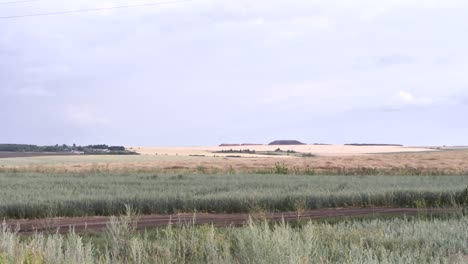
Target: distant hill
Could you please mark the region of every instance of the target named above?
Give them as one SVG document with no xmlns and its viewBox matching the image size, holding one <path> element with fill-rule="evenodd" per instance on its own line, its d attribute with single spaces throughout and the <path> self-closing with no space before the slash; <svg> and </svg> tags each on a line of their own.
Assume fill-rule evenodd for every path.
<svg viewBox="0 0 468 264">
<path fill-rule="evenodd" d="M 272 142 L 268 145 L 306 145 L 306 144 L 296 140 L 277 140 Z"/>
</svg>

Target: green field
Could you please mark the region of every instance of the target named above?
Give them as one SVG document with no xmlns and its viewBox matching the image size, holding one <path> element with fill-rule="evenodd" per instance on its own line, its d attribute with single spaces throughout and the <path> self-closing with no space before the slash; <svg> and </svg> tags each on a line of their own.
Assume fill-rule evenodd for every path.
<svg viewBox="0 0 468 264">
<path fill-rule="evenodd" d="M 369 216 L 373 219 L 332 219 L 320 221 L 298 222 L 292 224 L 252 222 L 242 228 L 217 228 L 210 226 L 194 226 L 172 227 L 136 232 L 132 216 L 113 219 L 104 233 L 96 234 L 37 234 L 30 236 L 20 235 L 4 226 L 0 229 L 0 263 L 230 263 L 466 263 L 468 259 L 468 218 L 462 208 L 468 206 L 468 176 L 334 176 L 232 173 L 228 174 L 160 173 L 123 173 L 111 172 L 49 173 L 0 171 L 0 218 L 40 218 L 62 216 L 121 215 L 128 205 L 140 214 L 190 212 L 230 213 L 248 212 L 299 211 L 307 209 L 342 207 L 458 207 L 451 214 L 432 216 L 422 213 L 415 217 L 387 217 Z M 118 162 L 122 157 L 103 157 L 108 162 Z M 53 158 L 60 165 L 61 157 L 45 157 L 49 164 Z"/>
<path fill-rule="evenodd" d="M 88 164 L 103 164 L 126 163 L 140 162 L 159 161 L 172 161 L 196 159 L 195 157 L 179 156 L 165 156 L 161 155 L 157 156 L 145 155 L 66 155 L 64 156 L 53 156 L 31 157 L 6 158 L 0 159 L 0 167 L 4 166 L 8 167 L 15 166 L 25 166 L 48 165 L 59 165 Z"/>
<path fill-rule="evenodd" d="M 432 207 L 442 207 L 464 204 L 468 199 L 468 176 L 311 176 L 289 175 L 237 174 L 226 175 L 162 174 L 70 173 L 66 174 L 44 173 L 0 173 L 0 218 L 38 218 L 58 216 L 116 215 L 121 213 L 126 203 L 143 214 L 158 213 L 166 214 L 180 212 L 224 212 L 229 213 L 263 211 L 291 211 L 316 208 L 378 206 L 411 207 L 419 206 Z"/>
<path fill-rule="evenodd" d="M 28 238 L 21 238 L 12 231 L 5 228 L 0 232 L 0 263 L 180 263 L 312 263 L 393 263 L 397 264 L 434 263 L 465 263 L 468 259 L 468 217 L 459 216 L 454 218 L 436 219 L 402 218 L 383 220 L 348 220 L 333 224 L 310 222 L 294 227 L 284 223 L 274 224 L 251 223 L 242 228 L 214 228 L 210 226 L 174 228 L 168 228 L 140 233 L 135 232 L 130 218 L 123 217 L 119 220 L 114 220 L 109 224 L 106 233 L 95 236 L 82 236 L 72 233 L 68 235 L 47 235 L 37 234 Z"/>
</svg>

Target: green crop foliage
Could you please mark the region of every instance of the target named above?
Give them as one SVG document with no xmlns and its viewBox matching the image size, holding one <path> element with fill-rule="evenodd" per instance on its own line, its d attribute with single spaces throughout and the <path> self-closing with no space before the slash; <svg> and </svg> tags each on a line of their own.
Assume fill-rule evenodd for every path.
<svg viewBox="0 0 468 264">
<path fill-rule="evenodd" d="M 302 225 L 293 227 L 285 223 L 272 224 L 251 222 L 246 226 L 239 228 L 215 228 L 211 226 L 186 226 L 179 228 L 169 227 L 157 230 L 148 230 L 142 233 L 135 232 L 132 223 L 132 215 L 128 215 L 112 220 L 106 232 L 92 238 L 76 234 L 72 231 L 67 235 L 55 235 L 36 234 L 28 238 L 22 238 L 13 231 L 4 226 L 0 231 L 0 263 L 153 263 L 293 263 L 390 263 L 406 264 L 421 263 L 466 263 L 468 252 L 468 217 L 423 220 L 415 218 L 403 218 L 387 220 L 347 220 L 332 225 L 327 223 L 307 222 Z"/>
<path fill-rule="evenodd" d="M 468 199 L 468 176 L 327 176 L 260 174 L 171 174 L 137 173 L 126 174 L 106 173 L 71 173 L 65 174 L 43 173 L 0 173 L 0 218 L 39 218 L 61 216 L 119 215 L 125 211 L 124 203 L 131 206 L 141 214 L 149 214 L 153 213 L 168 214 L 180 212 L 197 212 L 226 213 L 252 212 L 259 208 L 265 211 L 293 211 L 320 208 L 339 207 L 416 207 L 422 204 L 427 207 L 441 207 L 466 206 Z"/>
</svg>

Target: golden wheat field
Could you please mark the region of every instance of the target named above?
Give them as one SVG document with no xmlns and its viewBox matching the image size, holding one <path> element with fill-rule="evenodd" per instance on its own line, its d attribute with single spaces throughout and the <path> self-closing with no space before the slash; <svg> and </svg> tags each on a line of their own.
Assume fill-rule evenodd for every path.
<svg viewBox="0 0 468 264">
<path fill-rule="evenodd" d="M 248 150 L 259 152 L 273 152 L 278 149 L 285 151 L 294 151 L 300 153 L 308 153 L 320 156 L 349 156 L 384 153 L 398 153 L 434 151 L 434 149 L 422 147 L 383 146 L 362 146 L 340 145 L 246 145 L 242 146 L 205 146 L 183 147 L 129 147 L 129 149 L 144 155 L 180 155 L 184 156 L 195 155 L 213 155 L 215 152 L 217 156 L 226 156 L 230 153 L 216 153 L 219 152 L 233 150 L 235 151 Z M 256 154 L 244 154 L 240 153 L 239 155 L 247 157 L 260 157 L 264 155 Z M 284 157 L 288 157 L 288 155 L 278 155 Z"/>
<path fill-rule="evenodd" d="M 212 152 L 227 149 L 219 147 L 169 148 L 152 148 L 134 147 L 134 149 L 143 155 L 122 156 L 100 155 L 36 157 L 0 159 L 0 170 L 35 171 L 78 172 L 95 171 L 179 171 L 228 172 L 237 171 L 241 172 L 268 171 L 279 164 L 291 170 L 302 171 L 306 170 L 327 171 L 336 173 L 357 172 L 368 170 L 395 171 L 411 170 L 414 172 L 427 172 L 434 171 L 439 174 L 465 174 L 468 170 L 468 150 L 435 150 L 419 148 L 384 147 L 374 147 L 326 146 L 281 146 L 281 149 L 297 151 L 307 149 L 313 150 L 313 154 L 318 156 L 303 157 L 281 153 L 281 155 L 262 155 L 240 154 L 232 155 Z M 277 146 L 255 146 L 258 151 L 274 151 Z M 241 148 L 253 148 L 250 146 L 245 146 Z"/>
</svg>

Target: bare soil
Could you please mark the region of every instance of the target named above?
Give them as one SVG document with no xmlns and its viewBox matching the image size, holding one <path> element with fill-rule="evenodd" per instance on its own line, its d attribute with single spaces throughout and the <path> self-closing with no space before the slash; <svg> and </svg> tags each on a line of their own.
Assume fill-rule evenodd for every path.
<svg viewBox="0 0 468 264">
<path fill-rule="evenodd" d="M 142 230 L 154 228 L 166 227 L 169 225 L 185 225 L 189 224 L 202 225 L 208 224 L 220 227 L 241 226 L 247 223 L 249 219 L 258 220 L 266 220 L 275 222 L 282 221 L 290 222 L 291 221 L 347 217 L 373 216 L 392 215 L 443 214 L 452 211 L 448 209 L 427 209 L 405 208 L 341 208 L 337 209 L 327 209 L 309 210 L 302 212 L 260 213 L 246 214 L 209 214 L 205 213 L 189 214 L 163 215 L 148 215 L 140 216 L 137 221 L 137 229 Z M 77 233 L 98 233 L 105 230 L 110 218 L 108 217 L 80 217 L 78 218 L 56 218 L 29 220 L 6 220 L 5 224 L 13 229 L 16 229 L 21 234 L 31 234 L 36 232 L 43 233 L 65 233 L 69 232 L 72 226 Z"/>
</svg>

